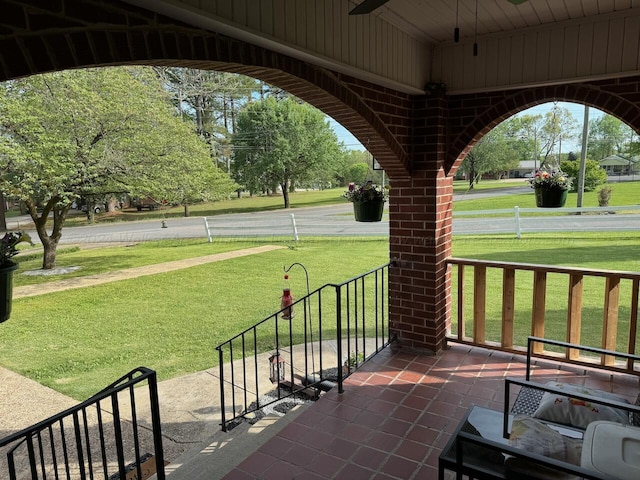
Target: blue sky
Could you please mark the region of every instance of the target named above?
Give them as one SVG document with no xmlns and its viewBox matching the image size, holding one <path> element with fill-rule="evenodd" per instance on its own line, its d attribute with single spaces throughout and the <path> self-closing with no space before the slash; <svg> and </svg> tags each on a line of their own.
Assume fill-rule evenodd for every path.
<svg viewBox="0 0 640 480">
<path fill-rule="evenodd" d="M 347 130 L 339 123 L 329 117 L 330 123 L 339 140 L 346 145 L 347 149 L 360 150 L 365 150 L 364 146 Z M 584 105 L 575 103 L 559 102 L 560 106 L 569 110 L 578 123 L 582 125 L 584 114 Z M 526 114 L 545 114 L 553 107 L 553 103 L 545 103 L 522 112 Z M 589 119 L 592 119 L 605 113 L 591 107 Z M 575 142 L 568 142 L 567 147 L 571 150 L 580 150 L 580 145 Z"/>
</svg>

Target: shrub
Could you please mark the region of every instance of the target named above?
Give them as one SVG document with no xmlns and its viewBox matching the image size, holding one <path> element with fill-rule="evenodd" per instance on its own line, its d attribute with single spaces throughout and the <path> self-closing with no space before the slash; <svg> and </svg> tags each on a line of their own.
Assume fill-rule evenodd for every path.
<svg viewBox="0 0 640 480">
<path fill-rule="evenodd" d="M 598 192 L 598 203 L 600 207 L 604 207 L 608 206 L 612 191 L 612 188 L 608 186 L 603 186 Z"/>
<path fill-rule="evenodd" d="M 598 186 L 606 183 L 608 177 L 606 173 L 595 160 L 587 160 L 585 166 L 584 191 L 594 191 Z M 577 191 L 579 183 L 579 172 L 580 162 L 576 161 L 563 161 L 561 164 L 561 168 L 566 174 L 574 179 L 571 191 Z"/>
</svg>

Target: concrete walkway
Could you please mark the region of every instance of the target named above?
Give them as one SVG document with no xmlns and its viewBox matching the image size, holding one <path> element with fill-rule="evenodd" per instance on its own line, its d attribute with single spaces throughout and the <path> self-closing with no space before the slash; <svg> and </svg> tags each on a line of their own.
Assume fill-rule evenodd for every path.
<svg viewBox="0 0 640 480">
<path fill-rule="evenodd" d="M 159 274 L 214 262 L 272 251 L 285 248 L 284 246 L 267 245 L 263 246 L 180 260 L 137 267 L 98 274 L 72 278 L 43 284 L 14 287 L 13 298 L 15 299 L 51 293 L 71 289 L 81 288 L 149 275 Z"/>
</svg>

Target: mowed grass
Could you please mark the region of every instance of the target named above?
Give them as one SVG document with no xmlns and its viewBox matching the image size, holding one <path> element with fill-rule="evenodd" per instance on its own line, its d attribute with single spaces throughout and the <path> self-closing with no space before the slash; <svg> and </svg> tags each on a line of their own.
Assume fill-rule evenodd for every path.
<svg viewBox="0 0 640 480">
<path fill-rule="evenodd" d="M 506 195 L 497 196 L 489 198 L 474 198 L 473 193 L 469 193 L 465 195 L 463 200 L 454 202 L 454 211 L 466 211 L 508 209 L 518 206 L 522 208 L 532 208 L 536 207 L 533 189 L 527 188 L 522 194 Z M 640 205 L 640 182 L 623 182 L 607 184 L 613 190 L 608 204 L 612 206 L 633 205 Z M 596 191 L 584 192 L 583 203 L 584 207 L 598 207 L 598 188 Z M 577 193 L 573 192 L 569 192 L 567 198 L 566 207 L 577 207 Z M 523 181 L 522 184 L 518 183 L 510 183 L 510 187 L 527 186 L 529 184 Z"/>
<path fill-rule="evenodd" d="M 214 347 L 279 309 L 283 268 L 295 262 L 302 262 L 310 272 L 311 289 L 332 282 L 339 282 L 388 262 L 388 239 L 334 239 L 324 238 L 280 243 L 287 248 L 282 250 L 108 284 L 15 300 L 11 320 L 0 326 L 0 364 L 79 400 L 84 399 L 132 368 L 142 365 L 155 369 L 161 380 L 215 366 L 218 358 Z M 531 234 L 517 241 L 512 235 L 462 236 L 453 238 L 453 255 L 460 257 L 608 269 L 640 271 L 640 232 L 612 232 L 607 233 Z M 96 250 L 62 249 L 58 265 L 81 265 L 78 276 L 250 247 L 260 242 L 219 241 L 209 245 L 204 239 L 162 241 Z M 560 335 L 565 327 L 566 285 L 552 284 L 552 291 L 548 301 L 548 336 Z M 593 295 L 585 295 L 584 331 L 596 341 L 601 332 L 602 287 L 596 284 Z M 530 323 L 526 309 L 533 280 L 519 275 L 517 289 L 524 305 L 518 316 L 517 334 L 526 336 Z M 492 340 L 499 331 L 500 291 L 492 291 L 488 302 L 489 336 Z M 39 267 L 41 259 L 36 255 L 21 259 L 20 272 Z M 18 272 L 15 285 L 53 281 L 55 277 L 24 279 Z M 294 292 L 306 292 L 303 276 L 293 271 Z M 613 199 L 623 196 L 631 184 L 617 184 Z M 495 197 L 490 208 L 502 208 L 495 203 L 509 197 Z M 627 326 L 621 325 L 619 337 Z"/>
<path fill-rule="evenodd" d="M 57 268 L 72 267 L 81 267 L 70 273 L 55 275 L 26 275 L 25 272 L 42 269 L 42 246 L 27 250 L 13 259 L 18 262 L 20 267 L 14 275 L 14 286 L 34 285 L 72 278 L 98 274 L 131 268 L 184 259 L 204 256 L 236 250 L 255 247 L 264 244 L 252 240 L 242 241 L 230 241 L 218 240 L 212 243 L 208 243 L 206 238 L 196 239 L 156 241 L 133 243 L 126 246 L 102 246 L 101 248 L 59 247 L 56 262 Z M 286 241 L 281 244 L 287 246 Z"/>
<path fill-rule="evenodd" d="M 282 289 L 283 267 L 299 261 L 309 270 L 312 289 L 326 283 L 342 281 L 388 261 L 388 245 L 386 240 L 357 239 L 324 239 L 303 241 L 291 248 L 189 268 L 184 270 L 132 279 L 114 283 L 15 300 L 11 319 L 0 327 L 0 364 L 79 400 L 90 396 L 130 369 L 143 365 L 156 370 L 161 379 L 205 369 L 216 365 L 218 357 L 214 347 L 278 310 Z M 292 278 L 294 291 L 298 297 L 307 289 L 300 271 L 293 271 Z M 110 253 L 116 259 L 119 249 L 113 248 Z"/>
<path fill-rule="evenodd" d="M 189 206 L 189 212 L 191 216 L 211 216 L 235 213 L 244 213 L 276 210 L 284 208 L 284 201 L 281 193 L 271 195 L 256 195 L 252 197 L 246 195 L 241 198 L 234 198 Z M 119 221 L 133 221 L 153 219 L 184 217 L 184 206 L 175 206 L 151 211 L 145 210 L 139 213 L 134 207 L 113 213 L 104 213 L 95 216 L 96 223 L 103 223 Z M 342 195 L 345 191 L 345 187 L 322 190 L 296 191 L 289 194 L 290 205 L 291 209 L 313 206 L 333 205 L 348 202 Z M 79 214 L 67 219 L 66 225 L 73 226 L 87 225 L 86 214 Z"/>
</svg>

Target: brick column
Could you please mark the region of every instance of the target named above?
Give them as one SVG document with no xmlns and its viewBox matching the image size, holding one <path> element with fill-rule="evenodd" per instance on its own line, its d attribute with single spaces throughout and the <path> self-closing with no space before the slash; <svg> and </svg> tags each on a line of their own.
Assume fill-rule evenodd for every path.
<svg viewBox="0 0 640 480">
<path fill-rule="evenodd" d="M 401 347 L 435 354 L 444 348 L 446 331 L 450 316 L 450 276 L 447 272 L 446 261 L 451 251 L 451 242 L 453 186 L 452 178 L 445 175 L 447 102 L 443 92 L 435 92 L 432 97 L 416 99 L 414 111 L 413 148 L 411 155 L 411 178 L 393 178 L 392 185 L 390 211 L 390 258 L 397 261 L 390 273 L 390 321 L 392 333 L 397 335 Z"/>
</svg>

